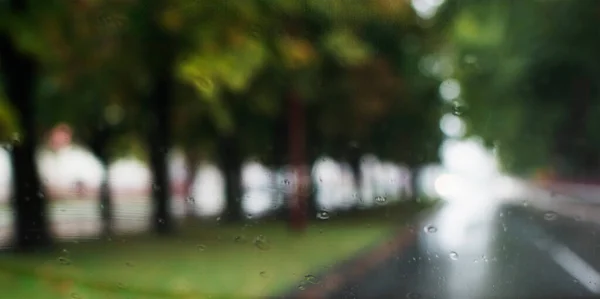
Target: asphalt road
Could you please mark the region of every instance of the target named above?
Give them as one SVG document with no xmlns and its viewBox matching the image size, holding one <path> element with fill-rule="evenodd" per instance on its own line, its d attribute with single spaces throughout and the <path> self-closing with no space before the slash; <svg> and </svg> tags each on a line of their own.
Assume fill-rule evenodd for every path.
<svg viewBox="0 0 600 299">
<path fill-rule="evenodd" d="M 464 299 L 469 298 L 600 298 L 600 225 L 593 221 L 548 209 L 551 195 L 545 195 L 546 199 L 533 198 L 524 193 L 521 198 L 510 200 L 493 200 L 481 197 L 478 201 L 447 204 L 409 225 L 408 233 L 414 234 L 412 241 L 399 247 L 395 252 L 361 275 L 346 282 L 343 286 L 321 295 L 328 298 L 407 298 L 411 299 L 440 298 Z M 600 214 L 600 208 L 594 205 L 577 206 L 589 214 L 596 209 Z M 544 200 L 544 205 L 533 204 Z"/>
</svg>

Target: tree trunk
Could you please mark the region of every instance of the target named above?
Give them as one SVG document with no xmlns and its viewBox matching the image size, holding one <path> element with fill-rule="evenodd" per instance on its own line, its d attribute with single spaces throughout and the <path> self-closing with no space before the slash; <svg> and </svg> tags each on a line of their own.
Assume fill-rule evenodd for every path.
<svg viewBox="0 0 600 299">
<path fill-rule="evenodd" d="M 296 188 L 292 193 L 288 204 L 290 211 L 290 225 L 293 230 L 304 230 L 307 224 L 308 214 L 314 212 L 315 208 L 311 202 L 314 201 L 314 192 L 310 192 L 312 183 L 310 173 L 307 169 L 306 148 L 306 123 L 305 106 L 300 100 L 297 93 L 293 91 L 289 95 L 288 101 L 289 107 L 289 138 L 288 143 L 290 154 L 290 160 L 295 178 Z"/>
<path fill-rule="evenodd" d="M 195 215 L 196 200 L 193 195 L 193 189 L 197 174 L 198 170 L 199 163 L 199 159 L 197 154 L 186 151 L 185 155 L 186 163 L 186 178 L 184 184 L 184 194 L 186 214 L 189 218 L 190 217 Z"/>
<path fill-rule="evenodd" d="M 142 54 L 150 72 L 149 88 L 146 95 L 146 104 L 151 115 L 149 121 L 148 142 L 149 147 L 150 165 L 153 180 L 152 193 L 154 208 L 152 222 L 155 232 L 159 234 L 168 234 L 172 232 L 174 227 L 169 205 L 171 192 L 170 188 L 169 173 L 167 165 L 167 154 L 171 144 L 170 139 L 171 130 L 170 125 L 171 106 L 170 100 L 174 86 L 173 68 L 178 47 L 177 38 L 161 24 L 158 16 L 163 12 L 166 5 L 166 1 L 156 0 L 140 4 L 140 15 L 144 17 L 143 24 L 146 28 L 141 35 L 141 41 L 147 43 Z"/>
<path fill-rule="evenodd" d="M 19 53 L 9 36 L 4 33 L 0 33 L 0 57 L 2 58 L 1 71 L 4 75 L 5 93 L 13 106 L 19 114 L 20 125 L 23 135 L 13 145 L 12 156 L 11 154 L 13 177 L 13 207 L 16 215 L 15 220 L 16 239 L 15 244 L 17 250 L 26 251 L 49 246 L 51 242 L 48 226 L 44 192 L 42 188 L 36 165 L 35 152 L 37 141 L 37 133 L 35 129 L 35 119 L 34 92 L 36 88 L 36 62 L 26 54 Z"/>
<path fill-rule="evenodd" d="M 242 158 L 235 137 L 231 136 L 220 136 L 218 142 L 218 154 L 219 165 L 223 174 L 225 182 L 225 189 L 226 209 L 224 215 L 225 220 L 232 222 L 243 220 L 243 213 L 241 205 L 242 188 L 241 179 Z"/>
<path fill-rule="evenodd" d="M 419 177 L 421 173 L 421 166 L 419 165 L 414 165 L 409 168 L 410 170 L 410 198 L 415 201 L 418 201 L 421 194 L 420 186 L 419 181 Z"/>
<path fill-rule="evenodd" d="M 104 174 L 100 185 L 99 196 L 99 205 L 102 224 L 102 235 L 107 237 L 112 235 L 113 219 L 113 210 L 109 180 L 109 162 L 106 145 L 110 137 L 110 132 L 105 123 L 94 129 L 94 133 L 91 142 L 91 149 L 94 154 L 100 161 L 104 170 Z"/>
<path fill-rule="evenodd" d="M 150 166 L 153 180 L 152 191 L 152 196 L 154 205 L 153 224 L 155 232 L 162 234 L 167 234 L 172 232 L 173 228 L 173 220 L 170 211 L 169 201 L 171 196 L 167 156 L 170 144 L 169 141 L 170 130 L 169 121 L 169 110 L 170 106 L 168 101 L 171 91 L 170 73 L 159 75 L 159 79 L 155 82 L 153 90 L 150 96 L 150 105 L 152 105 L 155 120 L 153 128 L 149 133 Z"/>
<path fill-rule="evenodd" d="M 352 172 L 353 180 L 354 185 L 357 198 L 362 202 L 363 192 L 363 179 L 360 164 L 360 154 L 357 149 L 352 149 L 348 161 L 349 165 Z"/>
<path fill-rule="evenodd" d="M 289 198 L 288 194 L 281 187 L 281 178 L 276 175 L 287 163 L 286 155 L 287 149 L 287 137 L 288 133 L 287 120 L 284 113 L 275 123 L 273 132 L 274 136 L 273 141 L 271 170 L 273 171 L 272 182 L 274 200 L 279 200 L 281 197 L 281 201 L 276 211 L 277 217 L 281 219 L 289 219 L 289 210 L 287 205 Z"/>
</svg>

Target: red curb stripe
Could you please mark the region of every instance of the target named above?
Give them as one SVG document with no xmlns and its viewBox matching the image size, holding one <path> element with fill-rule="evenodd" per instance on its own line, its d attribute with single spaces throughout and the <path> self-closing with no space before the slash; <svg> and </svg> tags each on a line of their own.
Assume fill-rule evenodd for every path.
<svg viewBox="0 0 600 299">
<path fill-rule="evenodd" d="M 322 279 L 320 285 L 312 286 L 301 293 L 297 298 L 303 299 L 324 298 L 327 294 L 340 288 L 348 284 L 349 282 L 357 280 L 361 277 L 366 275 L 368 271 L 374 268 L 391 257 L 396 253 L 401 252 L 416 239 L 416 235 L 407 228 L 390 241 L 385 242 L 362 257 L 352 264 L 349 270 L 341 269 L 336 273 L 331 274 Z M 347 273 L 341 273 L 342 270 Z"/>
</svg>

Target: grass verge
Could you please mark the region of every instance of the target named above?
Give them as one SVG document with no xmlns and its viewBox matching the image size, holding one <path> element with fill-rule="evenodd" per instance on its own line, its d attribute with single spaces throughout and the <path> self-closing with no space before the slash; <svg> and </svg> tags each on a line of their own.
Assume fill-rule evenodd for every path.
<svg viewBox="0 0 600 299">
<path fill-rule="evenodd" d="M 110 240 L 58 244 L 57 251 L 34 255 L 3 254 L 0 258 L 0 298 L 71 298 L 76 299 L 133 298 L 247 298 L 262 297 L 283 292 L 287 288 L 299 284 L 308 274 L 326 271 L 338 262 L 349 258 L 362 249 L 388 237 L 392 230 L 424 206 L 411 203 L 403 203 L 373 211 L 360 211 L 346 217 L 336 217 L 311 223 L 304 233 L 291 233 L 283 222 L 270 221 L 233 225 L 209 225 L 190 222 L 175 235 L 162 238 L 147 234 L 131 237 L 117 237 Z"/>
</svg>

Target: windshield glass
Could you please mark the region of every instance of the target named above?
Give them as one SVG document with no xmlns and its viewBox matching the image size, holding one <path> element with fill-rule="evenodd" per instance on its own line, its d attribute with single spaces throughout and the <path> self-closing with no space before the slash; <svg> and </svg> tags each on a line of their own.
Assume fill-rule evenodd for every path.
<svg viewBox="0 0 600 299">
<path fill-rule="evenodd" d="M 0 6 L 0 298 L 8 298 L 300 298 L 567 298 L 600 296 L 599 226 L 600 214 L 600 2 L 595 0 L 362 0 L 210 0 L 50 1 L 2 0 Z"/>
</svg>

